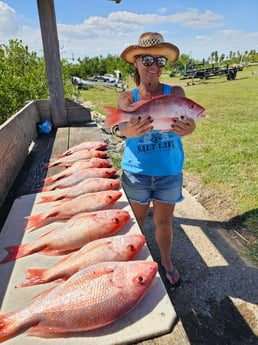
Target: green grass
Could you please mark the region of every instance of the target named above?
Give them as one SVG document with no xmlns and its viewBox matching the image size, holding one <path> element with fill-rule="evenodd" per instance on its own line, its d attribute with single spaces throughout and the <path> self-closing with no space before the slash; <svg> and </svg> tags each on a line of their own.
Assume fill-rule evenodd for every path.
<svg viewBox="0 0 258 345">
<path fill-rule="evenodd" d="M 197 130 L 190 136 L 184 138 L 186 155 L 185 169 L 193 174 L 197 174 L 204 183 L 212 186 L 218 193 L 222 193 L 232 198 L 238 207 L 241 214 L 257 208 L 257 202 L 258 198 L 257 191 L 257 101 L 258 75 L 251 75 L 249 70 L 238 72 L 238 79 L 234 81 L 225 81 L 221 77 L 205 82 L 200 81 L 197 85 L 186 88 L 187 96 L 194 99 L 206 107 L 206 112 L 209 116 L 206 120 L 197 122 Z"/>
<path fill-rule="evenodd" d="M 251 229 L 258 229 L 257 212 L 258 195 L 257 170 L 257 128 L 258 118 L 257 114 L 258 66 L 247 68 L 238 72 L 236 80 L 228 81 L 225 76 L 216 77 L 205 80 L 195 80 L 193 86 L 191 80 L 180 80 L 176 78 L 162 77 L 162 81 L 171 84 L 182 85 L 188 97 L 203 105 L 206 109 L 207 118 L 196 122 L 197 128 L 191 135 L 184 137 L 185 157 L 185 163 L 184 170 L 200 181 L 217 195 L 229 198 L 235 203 L 237 212 L 234 216 L 241 216 L 246 227 L 252 231 L 256 240 L 258 235 Z M 103 87 L 96 87 L 80 93 L 84 100 L 90 100 L 94 105 L 94 109 L 104 114 L 102 105 L 116 106 L 119 89 Z M 251 243 L 252 256 L 257 255 L 257 243 Z M 127 82 L 129 89 L 135 85 L 130 78 Z"/>
</svg>

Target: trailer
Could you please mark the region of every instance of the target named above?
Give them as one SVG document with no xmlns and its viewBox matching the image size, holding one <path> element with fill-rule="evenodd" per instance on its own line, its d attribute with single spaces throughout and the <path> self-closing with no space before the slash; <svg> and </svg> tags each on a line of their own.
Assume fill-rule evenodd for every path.
<svg viewBox="0 0 258 345">
<path fill-rule="evenodd" d="M 82 78 L 74 76 L 71 78 L 72 82 L 72 84 L 78 88 L 79 89 L 87 89 L 88 87 L 101 86 L 112 87 L 121 88 L 123 92 L 125 90 L 126 90 L 128 86 L 126 84 L 122 83 L 118 80 L 108 79 L 104 77 L 105 75 L 103 77 L 99 76 L 94 76 L 91 78 Z"/>
<path fill-rule="evenodd" d="M 227 64 L 226 66 L 216 66 L 212 65 L 212 67 L 208 68 L 195 68 L 199 66 L 192 63 L 190 63 L 189 65 L 188 63 L 186 70 L 182 75 L 180 79 L 182 80 L 185 79 L 197 79 L 195 78 L 203 79 L 207 79 L 211 77 L 223 75 L 226 75 L 228 81 L 229 80 L 235 80 L 237 75 L 237 72 L 242 70 L 243 68 L 240 66 L 235 66 L 231 67 Z"/>
</svg>

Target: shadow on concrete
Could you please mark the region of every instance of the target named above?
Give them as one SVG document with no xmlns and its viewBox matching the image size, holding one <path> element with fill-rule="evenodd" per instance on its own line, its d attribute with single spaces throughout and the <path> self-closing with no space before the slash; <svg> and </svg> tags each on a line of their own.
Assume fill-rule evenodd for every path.
<svg viewBox="0 0 258 345">
<path fill-rule="evenodd" d="M 192 345 L 242 345 L 257 344 L 257 338 L 252 328 L 257 328 L 257 317 L 249 307 L 255 307 L 258 301 L 258 269 L 246 262 L 231 245 L 228 236 L 229 230 L 222 229 L 222 223 L 208 219 L 194 219 L 183 217 L 174 217 L 174 238 L 172 252 L 173 262 L 180 272 L 182 280 L 181 285 L 174 289 L 170 287 L 164 275 L 164 271 L 160 269 L 160 273 L 176 311 L 181 320 Z M 219 257 L 223 257 L 222 264 L 218 264 L 218 257 L 215 261 L 217 266 L 208 266 L 204 258 L 209 254 L 205 245 L 198 251 L 185 230 L 188 225 L 191 231 L 196 231 L 197 227 L 207 238 L 207 242 L 213 245 Z M 160 262 L 160 257 L 154 234 L 154 226 L 151 213 L 147 220 L 143 231 L 154 259 Z M 215 255 L 211 251 L 210 255 Z"/>
</svg>

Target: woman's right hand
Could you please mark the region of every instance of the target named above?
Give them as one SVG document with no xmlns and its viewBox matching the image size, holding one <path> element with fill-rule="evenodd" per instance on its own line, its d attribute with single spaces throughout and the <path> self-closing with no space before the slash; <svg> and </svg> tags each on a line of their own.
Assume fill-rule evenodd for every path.
<svg viewBox="0 0 258 345">
<path fill-rule="evenodd" d="M 119 130 L 122 135 L 129 138 L 135 137 L 139 137 L 147 133 L 153 129 L 153 126 L 150 125 L 153 121 L 150 116 L 144 118 L 132 116 L 132 118 L 130 121 L 121 123 L 119 125 Z"/>
</svg>

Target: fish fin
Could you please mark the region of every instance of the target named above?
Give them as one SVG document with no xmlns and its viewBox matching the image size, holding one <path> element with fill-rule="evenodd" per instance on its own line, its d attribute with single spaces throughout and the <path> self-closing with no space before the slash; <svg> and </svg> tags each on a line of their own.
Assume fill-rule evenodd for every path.
<svg viewBox="0 0 258 345">
<path fill-rule="evenodd" d="M 141 100 L 133 103 L 127 108 L 127 112 L 133 112 L 137 110 L 142 106 L 147 103 L 148 103 L 153 99 L 148 99 L 146 100 Z"/>
<path fill-rule="evenodd" d="M 127 108 L 127 112 L 132 112 L 136 111 L 141 107 L 146 104 L 151 102 L 156 99 L 161 98 L 167 97 L 168 96 L 172 96 L 170 95 L 159 95 L 157 96 L 156 96 L 150 99 L 146 99 L 138 101 L 133 103 Z"/>
<path fill-rule="evenodd" d="M 103 108 L 106 113 L 105 127 L 110 127 L 121 122 L 121 113 L 123 113 L 119 109 L 107 106 L 103 106 Z"/>
<path fill-rule="evenodd" d="M 43 249 L 38 252 L 40 254 L 47 256 L 56 256 L 65 255 L 70 253 L 75 249 L 68 249 L 64 250 L 60 249 L 61 250 L 56 249 L 52 249 L 46 248 L 47 249 Z"/>
<path fill-rule="evenodd" d="M 36 295 L 31 298 L 31 300 L 33 300 L 44 297 L 53 290 L 56 289 L 57 286 L 53 286 L 48 289 L 42 291 Z"/>
<path fill-rule="evenodd" d="M 169 132 L 173 130 L 171 129 L 173 128 L 169 129 L 160 130 L 160 132 Z"/>
<path fill-rule="evenodd" d="M 63 154 L 55 155 L 54 158 L 61 158 L 67 155 L 64 153 Z"/>
<path fill-rule="evenodd" d="M 27 245 L 25 243 L 24 245 L 20 245 L 10 246 L 5 248 L 8 253 L 5 258 L 1 261 L 0 260 L 0 264 L 3 264 L 8 262 L 13 261 L 19 258 L 23 257 L 27 255 L 27 253 L 25 249 Z"/>
<path fill-rule="evenodd" d="M 20 284 L 15 286 L 18 288 L 22 287 L 26 287 L 41 284 L 48 282 L 46 281 L 48 280 L 44 279 L 44 275 L 47 270 L 48 269 L 27 269 L 26 272 L 26 276 L 25 281 Z"/>
<path fill-rule="evenodd" d="M 11 313 L 0 315 L 0 342 L 2 342 L 16 335 L 20 328 L 18 322 L 14 319 L 16 318 L 12 318 L 12 315 L 15 315 L 15 312 L 11 312 Z"/>
<path fill-rule="evenodd" d="M 113 242 L 109 240 L 104 241 L 106 242 L 102 241 L 101 242 L 100 244 L 99 241 L 93 241 L 88 244 L 90 244 L 87 249 L 87 250 L 90 254 L 90 252 L 96 250 L 98 248 L 104 247 L 110 244 L 111 243 Z"/>
<path fill-rule="evenodd" d="M 38 325 L 31 327 L 24 333 L 27 335 L 32 336 L 36 336 L 42 338 L 49 338 L 53 339 L 54 338 L 58 338 L 67 336 L 67 329 L 65 329 L 59 328 L 55 329 L 52 327 L 39 324 Z"/>
</svg>

